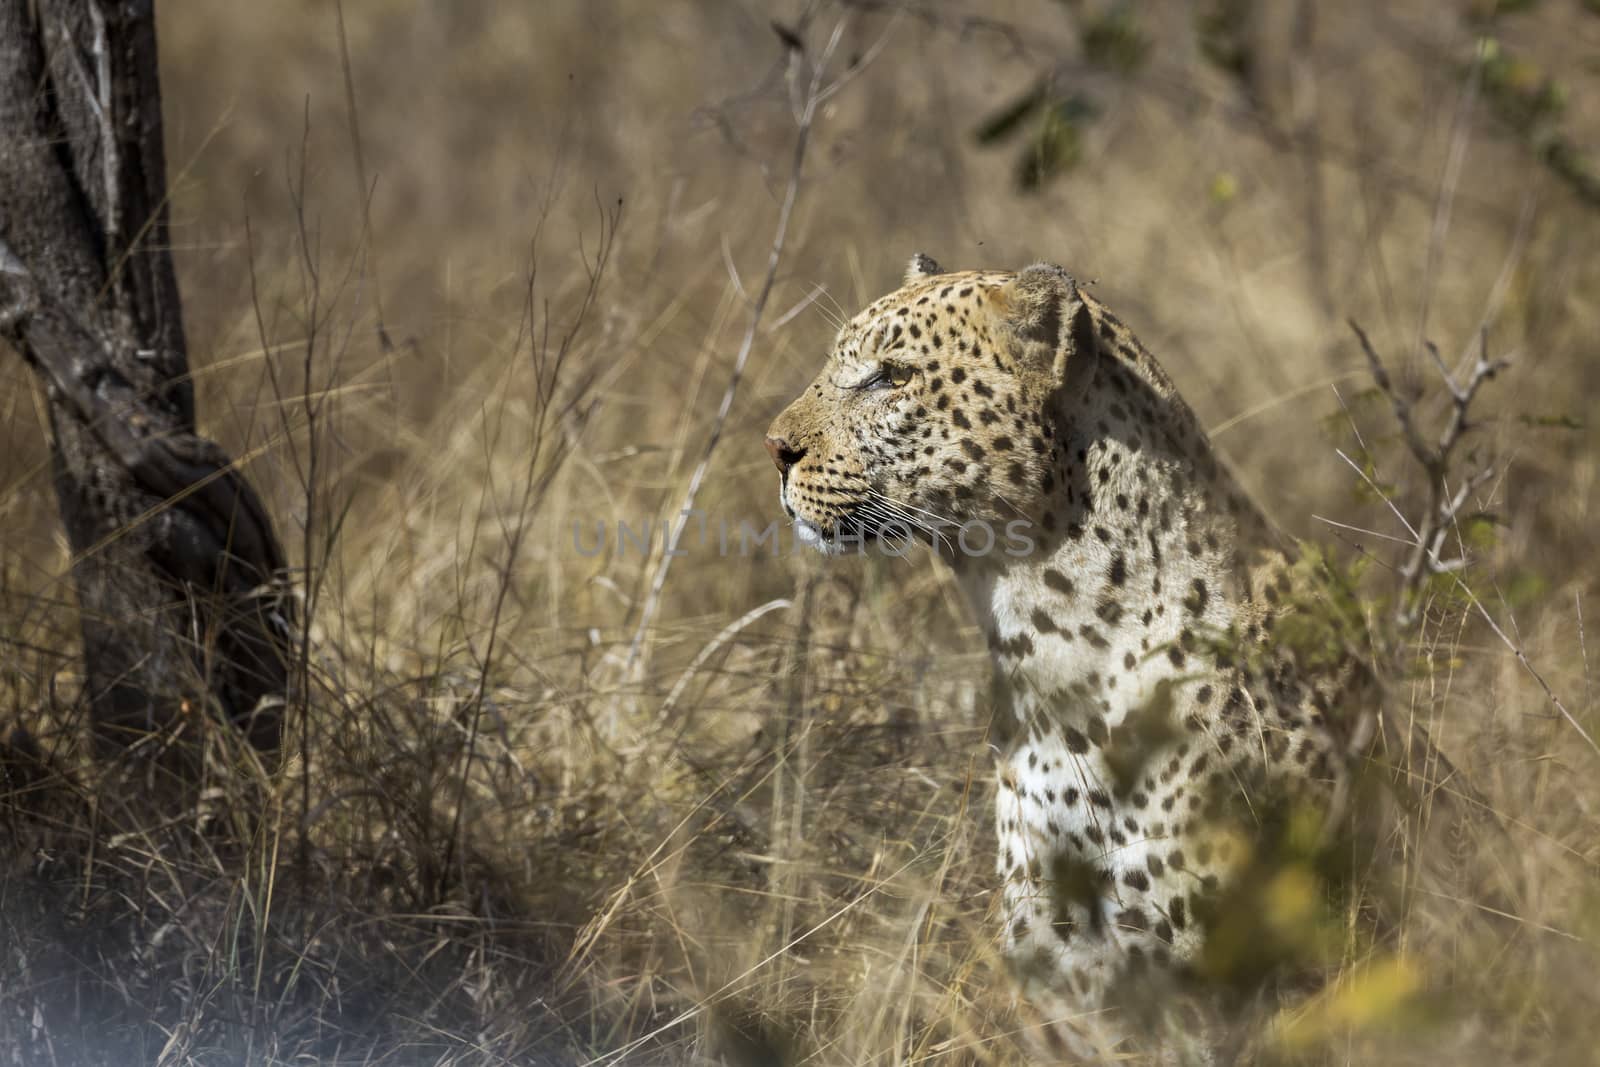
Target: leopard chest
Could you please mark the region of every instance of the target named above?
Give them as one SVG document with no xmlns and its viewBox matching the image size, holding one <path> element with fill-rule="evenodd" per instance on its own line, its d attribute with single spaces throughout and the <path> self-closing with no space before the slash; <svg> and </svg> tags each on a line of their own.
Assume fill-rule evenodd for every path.
<svg viewBox="0 0 1600 1067">
<path fill-rule="evenodd" d="M 1235 615 L 1225 591 L 1226 558 L 1219 538 L 1213 550 L 1178 526 L 1136 537 L 1091 524 L 1078 537 L 1066 537 L 1047 557 L 963 577 L 991 646 L 997 686 L 992 735 L 999 759 L 997 813 L 1001 873 L 1009 879 L 1037 880 L 1063 860 L 1082 864 L 1114 889 L 1102 902 L 1119 914 L 1125 910 L 1121 896 L 1141 894 L 1175 866 L 1206 876 L 1185 832 L 1203 823 L 1207 792 L 1190 784 L 1215 772 L 1222 764 L 1208 738 L 1222 704 L 1217 668 L 1207 651 L 1209 636 L 1227 631 Z"/>
</svg>

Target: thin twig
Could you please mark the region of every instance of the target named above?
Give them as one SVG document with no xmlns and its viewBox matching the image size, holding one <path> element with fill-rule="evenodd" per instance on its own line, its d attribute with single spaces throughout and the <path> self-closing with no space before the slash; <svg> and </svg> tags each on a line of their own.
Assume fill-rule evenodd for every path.
<svg viewBox="0 0 1600 1067">
<path fill-rule="evenodd" d="M 386 330 L 383 312 L 381 277 L 376 239 L 371 223 L 371 201 L 374 187 L 368 181 L 356 96 L 353 70 L 350 55 L 342 0 L 335 3 L 336 25 L 347 117 L 358 196 L 362 211 L 362 238 L 367 261 L 366 265 L 373 279 L 372 289 L 376 331 L 381 346 L 386 352 L 392 348 L 392 342 Z"/>
<path fill-rule="evenodd" d="M 823 91 L 823 76 L 842 37 L 847 20 L 837 23 L 818 62 L 813 67 L 806 97 L 798 118 L 798 127 L 788 181 L 770 248 L 766 272 L 758 292 L 707 442 L 676 514 L 686 526 L 715 451 L 721 439 L 759 329 L 761 319 L 775 283 L 801 181 L 810 135 Z M 669 528 L 666 548 L 656 568 L 623 669 L 624 680 L 635 680 L 644 642 L 656 615 L 674 555 L 676 537 Z M 789 60 L 795 70 L 803 61 L 803 51 L 789 47 Z"/>
<path fill-rule="evenodd" d="M 465 857 L 461 842 L 467 788 L 479 744 L 487 688 L 501 637 L 503 614 L 537 501 L 543 498 L 558 471 L 561 454 L 545 458 L 555 392 L 562 382 L 563 370 L 596 303 L 600 284 L 614 248 L 622 205 L 609 212 L 596 199 L 601 212 L 598 246 L 593 263 L 586 262 L 587 284 L 565 331 L 552 342 L 550 315 L 546 306 L 542 329 L 535 330 L 538 236 L 545 220 L 542 215 L 530 259 L 523 315 L 527 336 L 535 371 L 536 415 L 525 461 L 521 494 L 507 533 L 485 647 L 469 704 L 467 737 L 456 787 L 451 825 L 439 871 L 438 896 L 442 901 L 449 886 L 450 870 L 458 853 Z M 557 418 L 570 412 L 582 394 L 582 384 L 571 402 L 556 413 Z"/>
<path fill-rule="evenodd" d="M 1591 706 L 1591 677 L 1589 661 L 1587 650 L 1580 592 L 1575 592 L 1575 603 L 1581 659 L 1583 665 L 1584 683 L 1584 706 L 1586 710 Z"/>
<path fill-rule="evenodd" d="M 772 611 L 790 607 L 793 602 L 787 598 L 779 598 L 767 602 L 747 612 L 723 628 L 711 641 L 706 644 L 685 669 L 661 706 L 658 718 L 665 719 L 671 712 L 694 676 L 717 651 L 742 630 Z"/>
<path fill-rule="evenodd" d="M 1454 581 L 1492 630 L 1515 656 L 1527 672 L 1539 685 L 1552 705 L 1565 720 L 1569 723 L 1596 754 L 1600 757 L 1600 746 L 1586 729 L 1581 725 L 1555 693 L 1543 676 L 1533 665 L 1522 648 L 1515 643 L 1495 621 L 1475 594 L 1458 575 L 1451 575 Z"/>
</svg>

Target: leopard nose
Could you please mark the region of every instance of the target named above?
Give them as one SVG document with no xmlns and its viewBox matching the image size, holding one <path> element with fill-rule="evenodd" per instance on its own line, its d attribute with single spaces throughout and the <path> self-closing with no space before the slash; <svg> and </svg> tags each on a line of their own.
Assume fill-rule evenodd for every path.
<svg viewBox="0 0 1600 1067">
<path fill-rule="evenodd" d="M 765 446 L 781 474 L 787 474 L 788 470 L 797 463 L 805 454 L 805 449 L 796 448 L 783 437 L 767 436 L 764 441 Z"/>
</svg>

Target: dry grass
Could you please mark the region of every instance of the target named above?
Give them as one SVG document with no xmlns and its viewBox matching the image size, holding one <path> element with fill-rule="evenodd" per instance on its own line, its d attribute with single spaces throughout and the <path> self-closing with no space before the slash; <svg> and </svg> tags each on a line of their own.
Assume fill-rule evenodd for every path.
<svg viewBox="0 0 1600 1067">
<path fill-rule="evenodd" d="M 303 573 L 310 626 L 294 752 L 270 775 L 222 736 L 208 739 L 215 778 L 183 819 L 155 820 L 136 783 L 44 789 L 45 813 L 0 825 L 11 854 L 0 888 L 0 1059 L 18 1063 L 1018 1063 L 1018 1023 L 991 929 L 984 655 L 947 575 L 931 560 L 822 563 L 696 547 L 670 564 L 657 608 L 645 609 L 663 554 L 616 543 L 614 522 L 670 518 L 709 454 L 694 502 L 713 519 L 765 526 L 777 513 L 760 431 L 821 360 L 834 321 L 890 287 L 913 250 L 963 268 L 1055 259 L 1088 278 L 1162 359 L 1268 510 L 1291 532 L 1400 562 L 1384 538 L 1403 531 L 1336 451 L 1360 431 L 1377 481 L 1404 506 L 1427 500 L 1344 320 L 1362 321 L 1427 420 L 1449 409 L 1419 340 L 1433 339 L 1449 363 L 1474 352 L 1481 326 L 1513 367 L 1490 386 L 1476 443 L 1503 471 L 1481 489 L 1466 581 L 1500 634 L 1452 587 L 1436 588 L 1395 703 L 1427 724 L 1508 825 L 1510 844 L 1492 846 L 1513 906 L 1505 924 L 1430 927 L 1424 901 L 1393 947 L 1360 950 L 1353 915 L 1326 994 L 1249 1035 L 1255 1062 L 1588 1062 L 1597 1041 L 1597 810 L 1592 670 L 1600 459 L 1590 397 L 1600 382 L 1600 215 L 1495 108 L 1500 83 L 1469 75 L 1479 3 L 1320 6 L 1309 38 L 1272 4 L 1246 22 L 1257 62 L 1249 87 L 1202 58 L 1188 4 L 1140 5 L 1144 63 L 1136 73 L 1067 72 L 1100 105 L 1073 168 L 1031 195 L 1015 190 L 1016 152 L 973 143 L 982 120 L 1077 47 L 1097 4 L 861 4 L 844 25 L 831 71 L 860 71 L 818 110 L 773 289 L 725 420 L 718 415 L 762 279 L 794 152 L 798 80 L 768 17 L 796 25 L 799 5 L 594 2 L 345 5 L 349 90 L 332 6 L 209 2 L 165 8 L 161 27 L 176 240 L 204 427 L 249 464 Z M 17 359 L 1 359 L 0 701 L 82 782 L 74 626 L 37 399 Z M 1580 145 L 1600 137 L 1600 20 L 1575 2 L 1544 0 L 1491 26 L 1505 53 L 1534 58 L 1568 89 L 1561 130 Z M 804 32 L 816 58 L 844 8 L 822 4 Z M 611 526 L 606 553 L 577 551 L 573 522 Z M 1572 713 L 1560 716 L 1527 666 L 1532 663 Z"/>
</svg>

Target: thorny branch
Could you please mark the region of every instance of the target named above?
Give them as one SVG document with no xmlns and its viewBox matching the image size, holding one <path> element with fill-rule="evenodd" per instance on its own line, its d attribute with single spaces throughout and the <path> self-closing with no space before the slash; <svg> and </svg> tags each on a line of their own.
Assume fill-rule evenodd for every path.
<svg viewBox="0 0 1600 1067">
<path fill-rule="evenodd" d="M 1447 560 L 1440 557 L 1449 532 L 1456 528 L 1463 508 L 1474 492 L 1494 476 L 1492 464 L 1470 473 L 1452 493 L 1449 484 L 1457 449 L 1476 425 L 1469 419 L 1469 409 L 1481 386 L 1509 364 L 1505 359 L 1489 359 L 1486 328 L 1480 332 L 1479 353 L 1464 382 L 1458 380 L 1440 358 L 1437 348 L 1430 342 L 1425 345 L 1452 398 L 1452 411 L 1436 442 L 1430 444 L 1416 421 L 1410 402 L 1397 390 L 1382 360 L 1361 327 L 1352 320 L 1348 323 L 1356 334 L 1378 389 L 1388 398 L 1409 450 L 1427 475 L 1428 501 L 1416 523 L 1406 523 L 1414 536 L 1408 557 L 1398 570 L 1403 589 L 1396 620 L 1404 629 L 1414 624 L 1420 599 L 1417 594 L 1423 577 L 1456 572 L 1467 564 L 1464 555 Z"/>
<path fill-rule="evenodd" d="M 1509 365 L 1509 360 L 1489 357 L 1486 327 L 1480 331 L 1477 357 L 1461 377 L 1450 370 L 1431 341 L 1424 345 L 1449 394 L 1452 408 L 1436 440 L 1432 444 L 1418 423 L 1412 405 L 1395 386 L 1384 363 L 1362 328 L 1351 319 L 1348 323 L 1357 336 L 1376 385 L 1388 399 L 1410 453 L 1425 471 L 1428 482 L 1428 503 L 1415 521 L 1408 521 L 1388 495 L 1376 489 L 1412 535 L 1406 560 L 1397 571 L 1401 586 L 1394 620 L 1405 631 L 1415 625 L 1426 599 L 1424 585 L 1428 577 L 1445 574 L 1543 691 L 1550 704 L 1598 756 L 1600 745 L 1576 719 L 1524 651 L 1496 621 L 1460 574 L 1468 562 L 1464 554 L 1448 559 L 1440 558 L 1446 537 L 1457 530 L 1467 501 L 1497 473 L 1491 464 L 1467 474 L 1452 492 L 1449 480 L 1462 440 L 1477 427 L 1469 411 L 1481 387 Z"/>
</svg>

